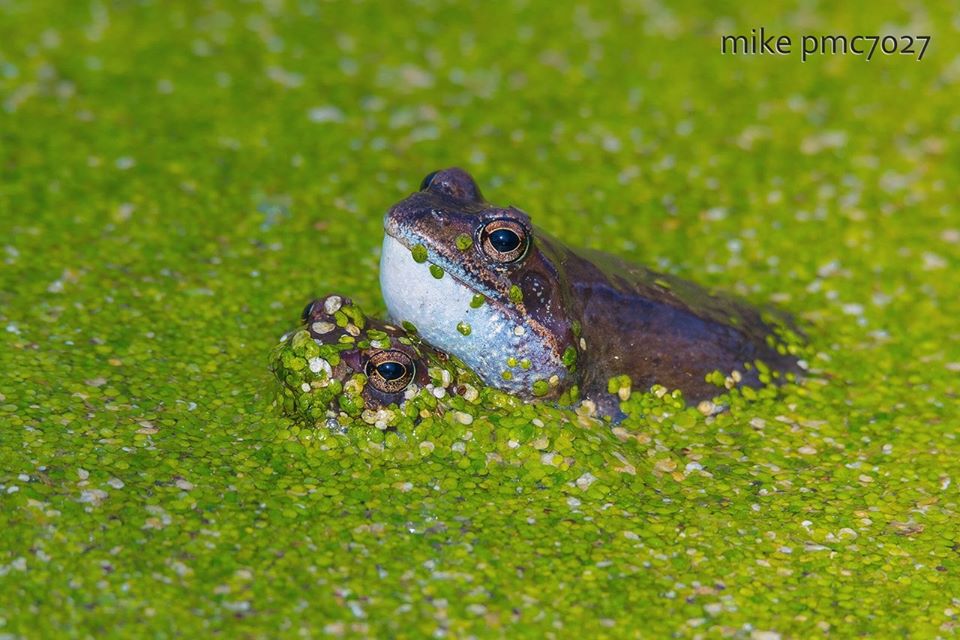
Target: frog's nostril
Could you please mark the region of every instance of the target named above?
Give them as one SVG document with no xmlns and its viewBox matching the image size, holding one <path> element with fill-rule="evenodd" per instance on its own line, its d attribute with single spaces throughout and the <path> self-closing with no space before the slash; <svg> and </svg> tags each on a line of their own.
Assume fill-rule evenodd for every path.
<svg viewBox="0 0 960 640">
<path fill-rule="evenodd" d="M 314 306 L 318 301 L 315 300 L 308 303 L 305 307 L 301 313 L 301 320 L 303 323 L 307 323 L 311 317 Z"/>
<path fill-rule="evenodd" d="M 431 183 L 436 175 L 437 175 L 438 171 L 434 171 L 425 176 L 420 185 L 420 191 L 425 191 L 430 187 Z"/>
<path fill-rule="evenodd" d="M 463 170 L 456 167 L 446 169 L 434 172 L 425 177 L 421 184 L 421 191 L 426 191 L 458 200 L 469 202 L 482 202 L 483 198 L 477 185 L 471 176 Z"/>
</svg>

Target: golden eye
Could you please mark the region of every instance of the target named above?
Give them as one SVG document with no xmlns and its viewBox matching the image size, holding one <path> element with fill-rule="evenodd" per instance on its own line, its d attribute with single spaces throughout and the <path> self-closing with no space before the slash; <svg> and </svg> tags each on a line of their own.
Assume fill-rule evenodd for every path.
<svg viewBox="0 0 960 640">
<path fill-rule="evenodd" d="M 412 380 L 415 374 L 415 366 L 413 360 L 403 351 L 392 349 L 373 352 L 368 358 L 364 370 L 370 384 L 376 389 L 385 393 L 396 393 L 405 389 Z"/>
<path fill-rule="evenodd" d="M 487 223 L 480 229 L 480 244 L 485 254 L 492 259 L 501 263 L 510 263 L 519 260 L 526 254 L 529 244 L 529 237 L 525 227 L 511 220 L 499 219 Z"/>
</svg>

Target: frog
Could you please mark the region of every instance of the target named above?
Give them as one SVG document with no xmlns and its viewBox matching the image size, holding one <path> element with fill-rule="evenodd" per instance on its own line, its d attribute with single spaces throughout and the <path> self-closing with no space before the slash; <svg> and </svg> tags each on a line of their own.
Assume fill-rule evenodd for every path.
<svg viewBox="0 0 960 640">
<path fill-rule="evenodd" d="M 599 250 L 571 247 L 532 223 L 530 215 L 513 205 L 501 206 L 487 202 L 472 175 L 455 167 L 429 173 L 416 191 L 388 209 L 384 217 L 384 235 L 380 264 L 380 287 L 391 321 L 411 323 L 428 343 L 459 358 L 487 384 L 522 397 L 588 403 L 602 416 L 622 418 L 615 381 L 627 377 L 635 388 L 678 390 L 689 404 L 710 401 L 731 388 L 794 380 L 804 372 L 797 354 L 802 335 L 790 315 L 771 308 L 758 308 L 738 297 L 707 288 L 669 273 L 662 273 Z"/>
<path fill-rule="evenodd" d="M 276 402 L 296 423 L 325 427 L 341 432 L 356 426 L 394 431 L 417 423 L 425 417 L 441 417 L 449 411 L 456 412 L 461 420 L 473 415 L 481 399 L 482 383 L 459 359 L 435 349 L 401 327 L 369 316 L 349 297 L 334 293 L 314 299 L 302 309 L 299 327 L 284 334 L 271 353 L 270 368 L 279 382 Z"/>
</svg>

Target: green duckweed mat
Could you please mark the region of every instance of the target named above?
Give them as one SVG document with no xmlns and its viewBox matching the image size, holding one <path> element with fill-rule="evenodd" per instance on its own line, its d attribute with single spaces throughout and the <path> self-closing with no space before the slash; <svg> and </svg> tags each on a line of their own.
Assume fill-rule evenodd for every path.
<svg viewBox="0 0 960 640">
<path fill-rule="evenodd" d="M 0 638 L 76 637 L 653 637 L 953 637 L 960 621 L 960 445 L 957 441 L 960 364 L 960 114 L 960 12 L 951 2 L 786 2 L 777 10 L 738 2 L 496 3 L 0 1 Z M 803 385 L 726 399 L 729 411 L 712 417 L 650 395 L 632 394 L 633 416 L 616 431 L 563 410 L 508 402 L 466 425 L 448 416 L 398 435 L 356 430 L 346 435 L 298 428 L 274 412 L 267 354 L 312 296 L 342 291 L 372 313 L 383 313 L 376 280 L 382 213 L 431 171 L 452 164 L 470 169 L 493 202 L 515 203 L 568 243 L 597 247 L 788 310 L 803 320 L 812 344 L 811 379 Z M 797 42 L 803 34 L 931 35 L 923 61 L 907 55 L 721 56 L 719 37 L 761 27 Z"/>
</svg>

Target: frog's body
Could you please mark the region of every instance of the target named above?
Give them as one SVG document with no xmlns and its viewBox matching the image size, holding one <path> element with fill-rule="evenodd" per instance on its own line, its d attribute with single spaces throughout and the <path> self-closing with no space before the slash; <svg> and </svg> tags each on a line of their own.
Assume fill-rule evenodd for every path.
<svg viewBox="0 0 960 640">
<path fill-rule="evenodd" d="M 359 422 L 386 429 L 430 415 L 439 416 L 451 408 L 461 409 L 478 401 L 480 382 L 460 361 L 434 349 L 401 328 L 366 316 L 348 297 L 330 295 L 311 302 L 302 313 L 302 327 L 285 335 L 272 354 L 271 367 L 281 384 L 279 402 L 289 415 L 301 422 L 342 427 Z"/>
<path fill-rule="evenodd" d="M 617 414 L 616 399 L 607 392 L 608 379 L 626 374 L 641 389 L 656 384 L 681 390 L 689 401 L 712 398 L 721 390 L 705 378 L 716 370 L 752 387 L 760 384 L 758 372 L 751 364 L 759 360 L 775 371 L 798 372 L 797 360 L 775 341 L 775 326 L 744 301 L 711 292 L 677 277 L 657 273 L 601 252 L 572 249 L 532 225 L 527 215 L 514 207 L 500 207 L 486 203 L 471 176 L 457 168 L 428 175 L 421 190 L 394 206 L 385 217 L 385 239 L 381 265 L 381 288 L 392 319 L 412 322 L 426 341 L 463 359 L 486 383 L 525 396 L 557 397 L 574 386 L 606 414 Z M 456 328 L 466 325 L 472 329 L 467 336 Z"/>
</svg>

